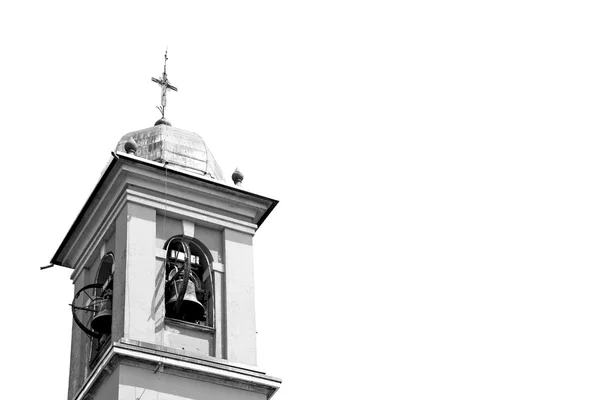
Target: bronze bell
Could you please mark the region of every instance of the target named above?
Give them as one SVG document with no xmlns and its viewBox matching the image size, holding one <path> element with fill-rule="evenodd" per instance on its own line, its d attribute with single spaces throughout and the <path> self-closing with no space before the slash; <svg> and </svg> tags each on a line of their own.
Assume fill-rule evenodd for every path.
<svg viewBox="0 0 600 400">
<path fill-rule="evenodd" d="M 179 311 L 175 310 L 176 306 L 178 295 L 182 289 L 184 279 L 177 279 L 169 285 L 167 292 L 170 294 L 170 299 L 166 302 L 167 316 L 190 322 L 194 322 L 198 320 L 204 320 L 204 313 L 205 307 L 197 298 L 195 285 L 192 279 L 188 280 L 188 282 L 182 302 Z"/>
<path fill-rule="evenodd" d="M 91 329 L 99 333 L 104 334 L 111 334 L 112 316 L 112 302 L 110 297 L 106 297 L 96 302 L 95 306 L 97 311 L 91 322 Z"/>
</svg>

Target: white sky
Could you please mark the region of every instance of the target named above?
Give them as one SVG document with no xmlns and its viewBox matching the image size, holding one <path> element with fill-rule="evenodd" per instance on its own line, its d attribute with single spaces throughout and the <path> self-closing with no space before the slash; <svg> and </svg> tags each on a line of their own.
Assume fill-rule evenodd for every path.
<svg viewBox="0 0 600 400">
<path fill-rule="evenodd" d="M 259 365 L 285 381 L 274 399 L 597 399 L 600 395 L 600 156 L 600 28 L 597 1 L 304 1 L 121 2 L 11 1 L 0 6 L 2 163 L 4 280 L 0 304 L 4 398 L 66 399 L 71 322 L 69 304 L 73 294 L 68 271 L 59 267 L 43 271 L 92 190 L 122 134 L 150 126 L 158 119 L 159 89 L 149 78 L 161 75 L 165 46 L 169 45 L 169 78 L 180 91 L 170 95 L 166 114 L 174 126 L 201 134 L 228 177 L 237 165 L 246 174 L 245 187 L 282 201 L 255 236 L 255 252 Z"/>
</svg>

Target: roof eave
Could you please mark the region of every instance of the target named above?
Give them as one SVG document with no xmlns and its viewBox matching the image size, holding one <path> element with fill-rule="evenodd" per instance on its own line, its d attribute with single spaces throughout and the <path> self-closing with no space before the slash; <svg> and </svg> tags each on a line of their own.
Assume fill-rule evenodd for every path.
<svg viewBox="0 0 600 400">
<path fill-rule="evenodd" d="M 98 193 L 106 180 L 114 168 L 118 160 L 118 156 L 113 152 L 111 152 L 112 158 L 109 164 L 105 169 L 100 179 L 73 223 L 51 260 L 52 264 L 70 268 L 74 267 L 67 265 L 66 266 L 60 258 L 61 253 L 67 244 L 70 238 L 83 218 L 87 210 Z"/>
<path fill-rule="evenodd" d="M 88 198 L 51 260 L 51 264 L 57 265 L 69 268 L 74 268 L 65 264 L 61 256 L 70 239 L 81 222 L 94 199 L 121 158 L 130 162 L 142 164 L 165 171 L 168 169 L 168 173 L 187 177 L 193 179 L 199 180 L 218 187 L 249 196 L 255 197 L 270 203 L 270 205 L 261 217 L 257 222 L 257 230 L 277 205 L 278 201 L 243 189 L 237 186 L 231 186 L 212 179 L 207 178 L 176 169 L 169 168 L 167 163 L 162 164 L 120 152 L 111 152 L 113 157 L 109 164 L 105 169 L 99 181 Z"/>
</svg>

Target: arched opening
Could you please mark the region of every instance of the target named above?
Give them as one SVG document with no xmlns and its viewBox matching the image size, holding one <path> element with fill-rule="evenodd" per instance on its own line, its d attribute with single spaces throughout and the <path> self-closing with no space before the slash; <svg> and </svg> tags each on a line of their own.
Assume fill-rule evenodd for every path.
<svg viewBox="0 0 600 400">
<path fill-rule="evenodd" d="M 90 363 L 94 364 L 99 355 L 110 340 L 112 328 L 112 306 L 113 284 L 113 274 L 114 254 L 111 252 L 103 256 L 100 262 L 95 282 L 95 289 L 94 312 L 91 318 L 90 327 L 97 335 L 92 336 L 91 346 Z"/>
<path fill-rule="evenodd" d="M 104 285 L 109 279 L 112 280 L 112 270 L 114 262 L 114 256 L 112 252 L 108 252 L 102 259 L 97 274 L 95 282 Z M 102 288 L 99 288 L 97 292 L 97 296 L 101 296 Z"/>
<path fill-rule="evenodd" d="M 213 278 L 211 265 L 213 260 L 210 253 L 204 244 L 193 238 L 182 236 L 175 236 L 165 242 L 166 256 L 165 305 L 166 318 L 205 326 L 214 327 L 214 313 Z"/>
</svg>

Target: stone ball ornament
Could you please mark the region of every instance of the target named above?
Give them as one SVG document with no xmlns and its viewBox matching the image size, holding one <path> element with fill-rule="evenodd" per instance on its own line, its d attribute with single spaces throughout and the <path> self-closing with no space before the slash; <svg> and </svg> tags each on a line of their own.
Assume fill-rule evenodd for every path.
<svg viewBox="0 0 600 400">
<path fill-rule="evenodd" d="M 232 175 L 232 179 L 235 185 L 237 186 L 241 186 L 243 181 L 244 177 L 243 173 L 237 168 L 236 168 Z"/>
<path fill-rule="evenodd" d="M 135 155 L 137 151 L 138 147 L 138 146 L 136 142 L 133 138 L 130 137 L 125 143 L 124 145 L 124 149 L 126 152 L 126 153 Z"/>
</svg>

